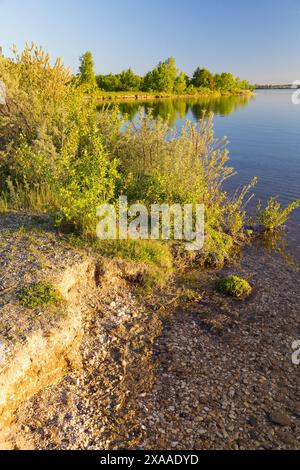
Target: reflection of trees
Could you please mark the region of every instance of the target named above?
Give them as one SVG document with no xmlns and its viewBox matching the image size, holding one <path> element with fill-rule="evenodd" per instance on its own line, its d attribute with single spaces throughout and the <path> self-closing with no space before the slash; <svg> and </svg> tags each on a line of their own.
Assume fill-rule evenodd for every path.
<svg viewBox="0 0 300 470">
<path fill-rule="evenodd" d="M 191 111 L 195 120 L 199 120 L 201 118 L 204 111 L 211 112 L 218 115 L 224 116 L 228 115 L 242 107 L 246 106 L 251 98 L 252 97 L 246 96 L 235 96 L 224 96 L 216 98 L 205 98 L 198 100 L 189 100 L 189 108 Z"/>
<path fill-rule="evenodd" d="M 174 126 L 178 118 L 184 119 L 188 110 L 186 100 L 180 99 L 175 100 L 158 100 L 152 101 L 152 100 L 121 103 L 118 104 L 119 109 L 122 114 L 127 114 L 130 120 L 132 121 L 141 108 L 147 115 L 151 112 L 154 117 L 160 116 L 165 120 L 169 119 L 170 125 Z"/>
<path fill-rule="evenodd" d="M 117 103 L 122 114 L 127 114 L 130 120 L 133 120 L 141 107 L 147 115 L 151 110 L 154 117 L 160 116 L 165 120 L 169 119 L 171 127 L 175 124 L 177 119 L 184 119 L 189 111 L 191 112 L 195 120 L 199 120 L 202 116 L 204 111 L 211 112 L 218 115 L 225 116 L 230 114 L 238 109 L 247 105 L 251 98 L 250 96 L 225 96 L 216 98 L 198 98 L 186 99 L 180 98 L 176 99 L 154 100 Z"/>
</svg>

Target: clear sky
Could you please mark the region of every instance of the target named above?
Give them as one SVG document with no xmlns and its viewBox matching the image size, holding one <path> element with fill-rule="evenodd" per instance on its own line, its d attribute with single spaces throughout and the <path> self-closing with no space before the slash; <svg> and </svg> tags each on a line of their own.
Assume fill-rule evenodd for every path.
<svg viewBox="0 0 300 470">
<path fill-rule="evenodd" d="M 300 0 L 34 0 L 0 0 L 0 43 L 7 54 L 11 45 L 15 43 L 20 50 L 27 41 L 33 41 L 44 46 L 53 58 L 61 56 L 66 64 L 76 73 L 78 66 L 78 58 L 85 50 L 91 50 L 94 56 L 96 73 L 118 72 L 130 66 L 138 73 L 143 74 L 162 60 L 173 54 L 179 68 L 191 74 L 198 65 L 206 67 L 215 72 L 230 71 L 255 83 L 289 83 L 300 78 Z"/>
</svg>

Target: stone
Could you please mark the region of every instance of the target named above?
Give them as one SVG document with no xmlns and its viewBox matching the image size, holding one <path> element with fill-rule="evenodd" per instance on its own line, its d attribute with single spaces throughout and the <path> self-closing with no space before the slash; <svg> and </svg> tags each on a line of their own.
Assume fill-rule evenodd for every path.
<svg viewBox="0 0 300 470">
<path fill-rule="evenodd" d="M 257 425 L 257 420 L 254 416 L 250 416 L 248 419 L 249 424 L 254 427 Z"/>
<path fill-rule="evenodd" d="M 292 425 L 292 421 L 290 417 L 286 414 L 280 411 L 275 411 L 271 413 L 270 412 L 269 417 L 270 421 L 274 424 L 282 426 L 290 426 Z"/>
</svg>

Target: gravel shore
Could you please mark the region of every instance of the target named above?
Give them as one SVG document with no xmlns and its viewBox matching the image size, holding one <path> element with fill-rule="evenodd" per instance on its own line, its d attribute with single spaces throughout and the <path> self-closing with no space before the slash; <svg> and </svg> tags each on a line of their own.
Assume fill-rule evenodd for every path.
<svg viewBox="0 0 300 470">
<path fill-rule="evenodd" d="M 248 278 L 254 287 L 253 295 L 246 301 L 235 301 L 216 294 L 214 289 L 215 275 L 198 279 L 199 291 L 204 291 L 203 300 L 187 309 L 178 310 L 165 328 L 163 336 L 158 339 L 155 346 L 155 354 L 159 364 L 154 389 L 139 402 L 147 434 L 142 447 L 149 449 L 295 449 L 300 447 L 300 369 L 292 363 L 292 342 L 300 338 L 300 286 L 299 271 L 285 263 L 282 258 L 248 250 L 239 269 L 225 269 L 224 274 L 236 272 Z"/>
<path fill-rule="evenodd" d="M 175 450 L 234 449 L 296 449 L 300 447 L 300 368 L 292 363 L 292 343 L 300 338 L 300 288 L 299 269 L 288 263 L 278 255 L 269 256 L 260 249 L 247 248 L 239 265 L 229 267 L 220 272 L 192 272 L 179 279 L 175 289 L 188 288 L 194 295 L 184 302 L 175 303 L 161 316 L 161 298 L 150 304 L 135 296 L 132 286 L 127 281 L 122 264 L 114 264 L 98 271 L 95 286 L 88 291 L 84 304 L 84 332 L 81 347 L 82 367 L 77 370 L 70 370 L 58 384 L 45 388 L 21 405 L 16 412 L 12 432 L 15 437 L 14 448 L 51 449 L 171 449 Z M 27 281 L 26 273 L 30 265 L 33 279 L 37 272 L 46 273 L 50 262 L 60 259 L 64 263 L 76 256 L 80 261 L 81 255 L 56 244 L 55 235 L 27 235 L 17 227 L 16 247 L 10 256 L 10 243 L 15 228 L 11 225 L 3 227 L 1 240 L 3 267 L 5 253 L 15 271 L 7 271 L 2 280 L 4 296 L 11 295 L 8 279 Z M 216 278 L 233 273 L 248 279 L 253 287 L 253 294 L 246 300 L 236 301 L 217 293 L 215 288 Z M 41 314 L 38 318 L 39 328 L 48 319 Z M 29 323 L 30 318 L 23 317 L 21 321 Z M 55 258 L 50 256 L 55 246 Z M 16 275 L 20 267 L 23 276 Z M 19 332 L 21 323 L 15 322 Z"/>
</svg>

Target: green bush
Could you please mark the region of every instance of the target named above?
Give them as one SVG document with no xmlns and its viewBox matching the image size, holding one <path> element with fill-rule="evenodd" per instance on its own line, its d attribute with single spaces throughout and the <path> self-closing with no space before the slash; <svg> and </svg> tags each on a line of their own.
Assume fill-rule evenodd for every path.
<svg viewBox="0 0 300 470">
<path fill-rule="evenodd" d="M 228 152 L 226 148 L 226 141 L 214 137 L 212 115 L 204 117 L 199 124 L 191 124 L 188 120 L 178 136 L 170 126 L 168 122 L 159 117 L 155 119 L 152 114 L 145 115 L 140 112 L 138 127 L 134 124 L 129 125 L 119 140 L 119 145 L 116 151 L 121 164 L 122 172 L 128 176 L 130 182 L 134 181 L 138 186 L 134 193 L 140 192 L 139 199 L 147 203 L 153 203 L 160 199 L 163 194 L 166 203 L 204 203 L 208 208 L 219 206 L 227 198 L 220 188 L 223 181 L 233 175 L 234 171 L 228 165 Z M 149 182 L 151 182 L 151 191 L 149 191 Z M 151 195 L 147 201 L 147 194 Z"/>
<path fill-rule="evenodd" d="M 300 207 L 300 199 L 294 201 L 289 204 L 285 209 L 281 205 L 273 196 L 268 202 L 264 209 L 259 201 L 257 212 L 257 221 L 262 227 L 265 231 L 273 231 L 277 229 L 285 223 L 288 219 L 290 214 L 295 210 Z"/>
<path fill-rule="evenodd" d="M 99 205 L 114 199 L 118 177 L 117 160 L 110 157 L 107 151 L 104 147 L 101 139 L 96 130 L 91 130 L 85 134 L 80 135 L 74 153 L 69 159 L 66 170 L 67 179 L 59 184 L 59 193 L 62 201 L 57 220 L 59 224 L 67 223 L 71 223 L 78 231 L 84 235 L 88 233 L 94 234 L 96 230 L 96 210 Z"/>
<path fill-rule="evenodd" d="M 17 297 L 21 304 L 22 305 L 30 309 L 33 309 L 38 307 L 42 307 L 46 306 L 50 304 L 59 304 L 62 300 L 61 296 L 55 288 L 49 284 L 45 282 L 39 282 L 31 286 L 22 288 L 18 293 Z"/>
<path fill-rule="evenodd" d="M 242 298 L 246 297 L 250 295 L 252 291 L 252 287 L 250 285 L 246 280 L 242 279 L 237 276 L 231 276 L 222 278 L 217 281 L 217 287 L 218 291 L 226 295 L 236 298 Z"/>
</svg>

